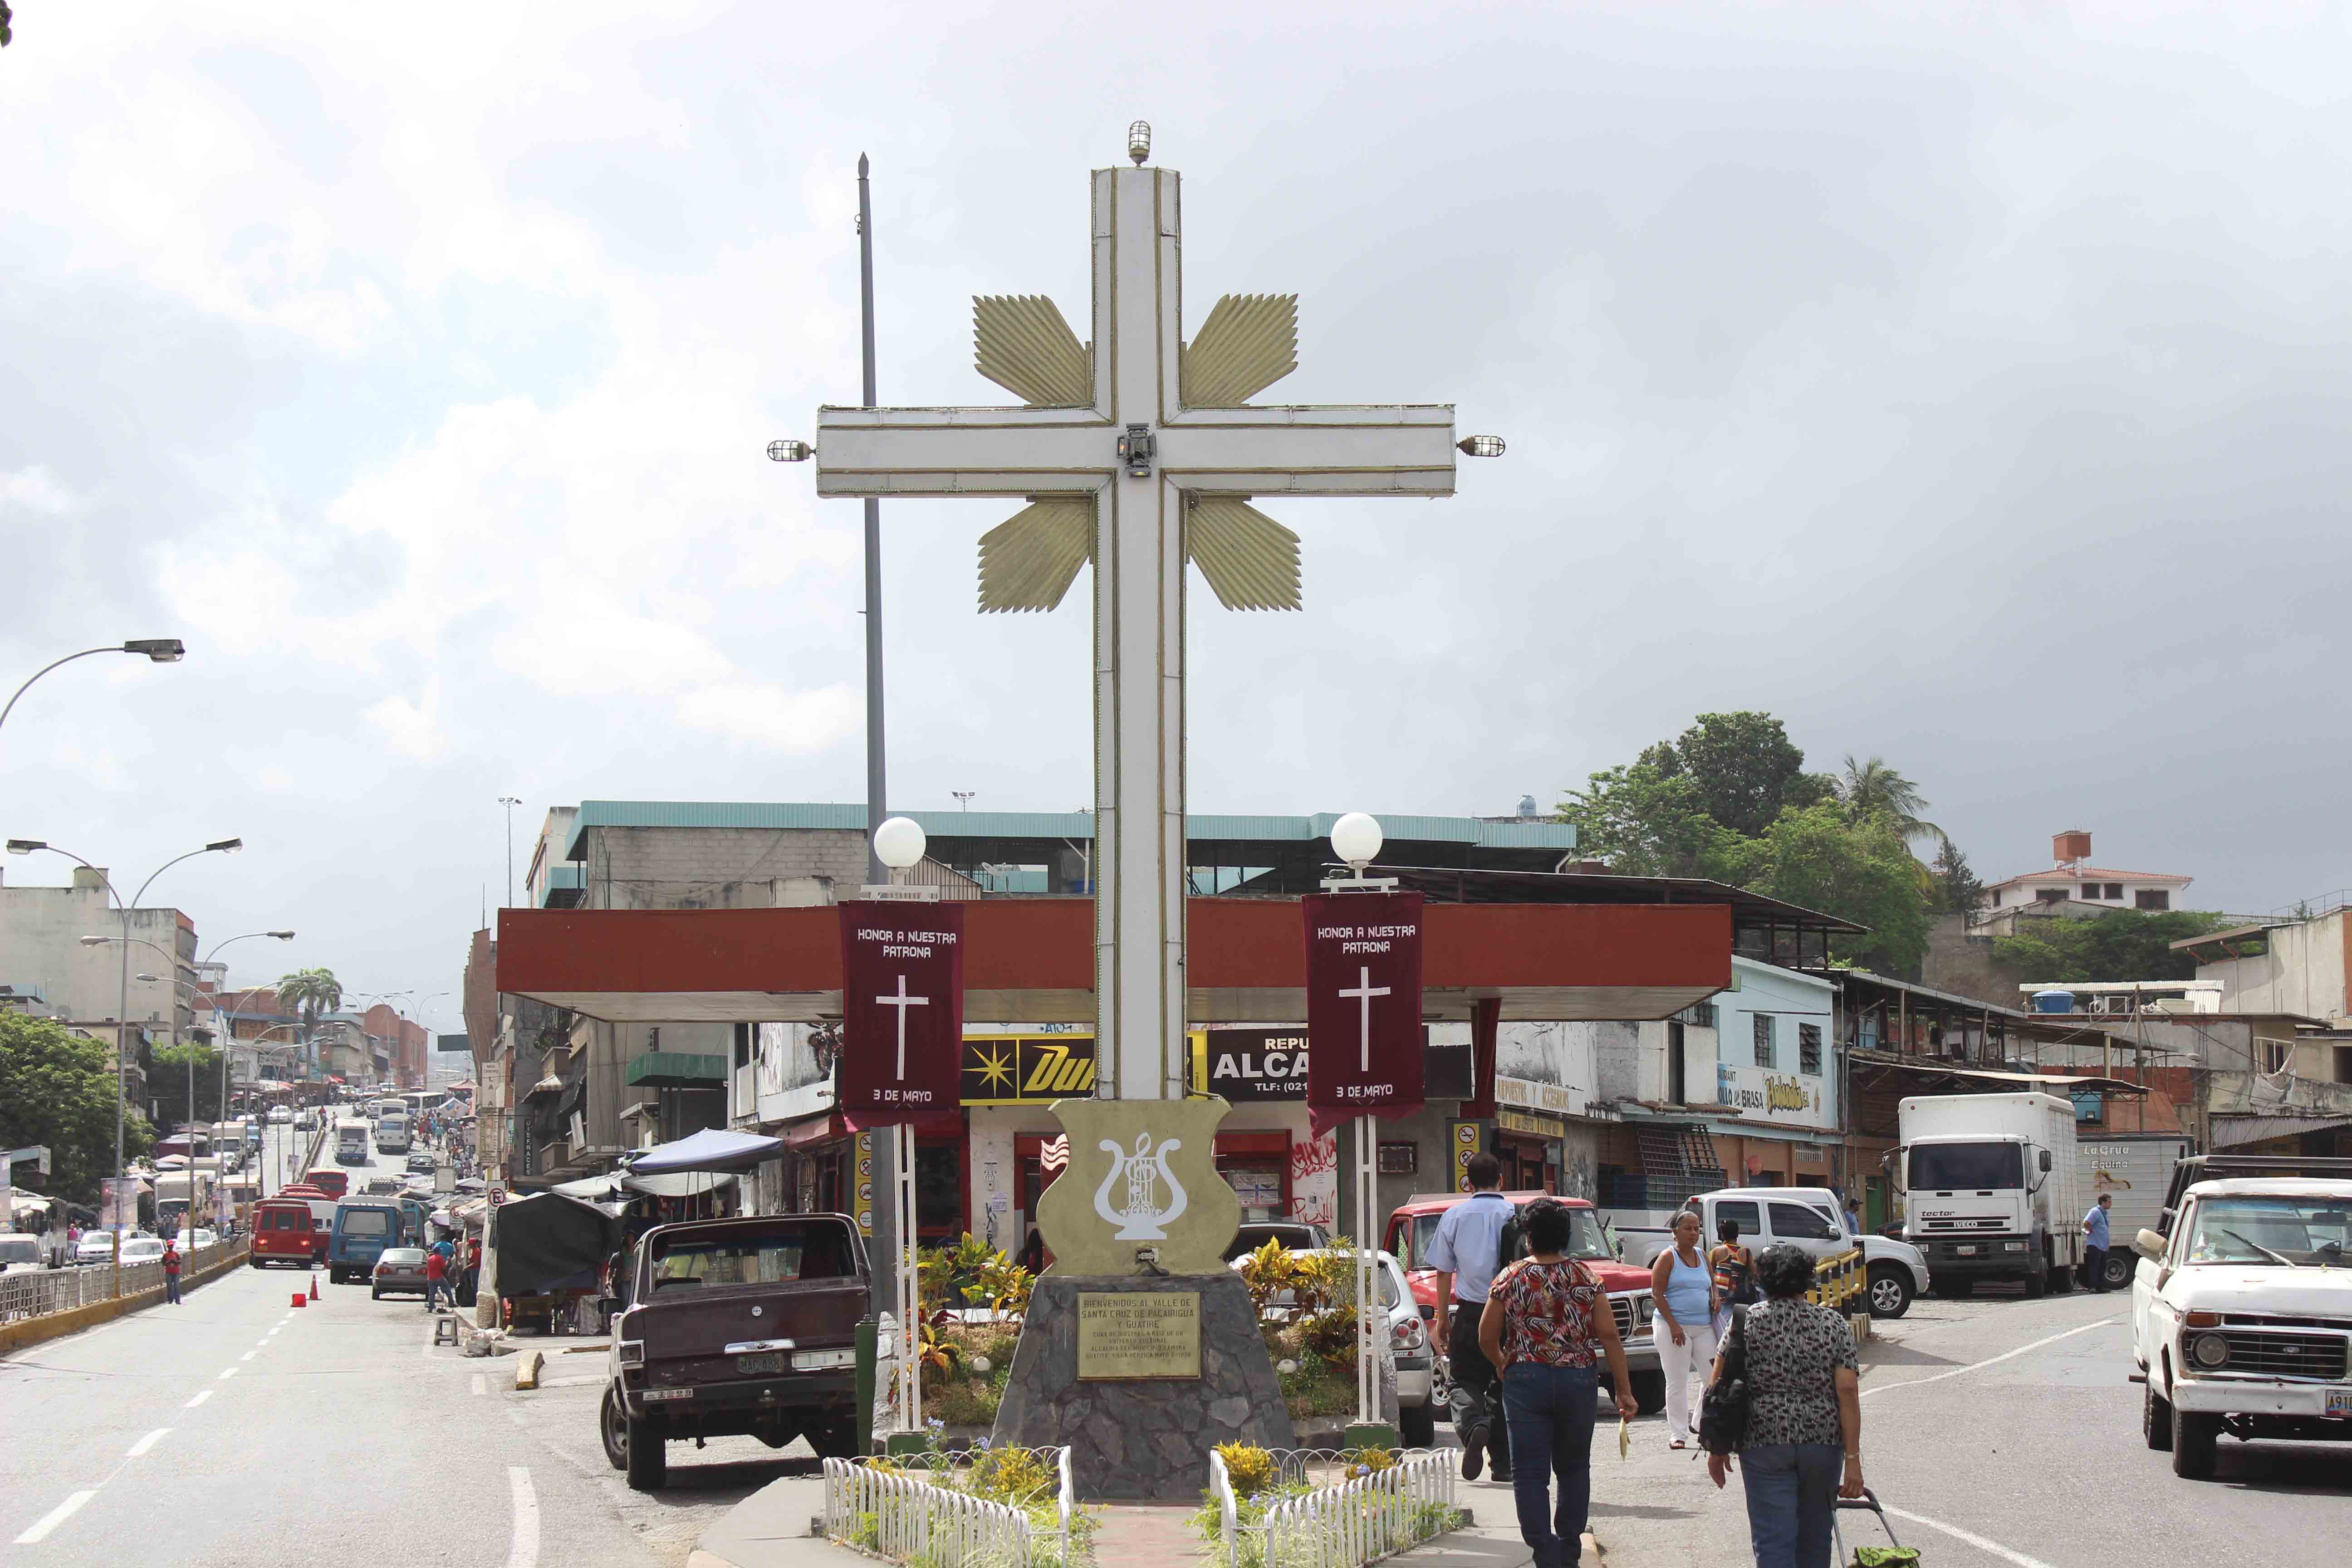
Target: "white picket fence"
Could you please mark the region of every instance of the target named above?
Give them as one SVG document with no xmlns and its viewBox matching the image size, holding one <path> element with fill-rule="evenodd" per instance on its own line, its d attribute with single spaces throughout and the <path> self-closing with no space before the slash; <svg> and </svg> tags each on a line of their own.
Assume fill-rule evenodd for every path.
<svg viewBox="0 0 2352 1568">
<path fill-rule="evenodd" d="M 835 1458 L 824 1460 L 824 1514 L 826 1537 L 852 1549 L 892 1561 L 922 1563 L 927 1568 L 1027 1568 L 1050 1563 L 1071 1568 L 1076 1506 L 1067 1447 L 1034 1450 L 1039 1458 L 1050 1458 L 1057 1478 L 1057 1495 L 1051 1500 L 1057 1526 L 1040 1530 L 1031 1508 L 979 1498 L 936 1482 L 954 1463 L 945 1456 L 925 1456 L 909 1462 L 914 1468 L 936 1461 L 942 1468 L 902 1468 L 897 1463 Z"/>
<path fill-rule="evenodd" d="M 1246 1522 L 1223 1457 L 1211 1452 L 1211 1489 L 1219 1509 L 1221 1558 L 1225 1568 L 1359 1568 L 1405 1550 L 1454 1527 L 1457 1461 L 1443 1451 L 1408 1450 L 1386 1467 L 1370 1470 L 1354 1455 L 1316 1450 L 1276 1450 L 1277 1485 L 1295 1487 L 1319 1474 L 1330 1478 L 1322 1484 L 1269 1504 L 1256 1522 Z"/>
<path fill-rule="evenodd" d="M 111 1263 L 0 1275 L 0 1322 L 14 1322 L 163 1289 L 163 1273 L 159 1262 L 143 1262 L 117 1268 Z M 243 1258 L 247 1244 L 242 1238 L 198 1248 L 187 1261 L 184 1279 L 219 1261 Z"/>
</svg>

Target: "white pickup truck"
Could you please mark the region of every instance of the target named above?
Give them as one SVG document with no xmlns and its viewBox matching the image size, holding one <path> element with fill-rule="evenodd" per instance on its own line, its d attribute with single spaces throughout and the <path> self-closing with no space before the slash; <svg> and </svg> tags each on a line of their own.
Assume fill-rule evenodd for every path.
<svg viewBox="0 0 2352 1568">
<path fill-rule="evenodd" d="M 2170 1451 L 2176 1475 L 2201 1479 L 2213 1473 L 2218 1436 L 2225 1431 L 2238 1439 L 2352 1441 L 2352 1161 L 2298 1160 L 2299 1167 L 2338 1166 L 2341 1170 L 2306 1175 L 2228 1175 L 2230 1162 L 2183 1161 L 2163 1229 L 2140 1229 L 2133 1243 L 2140 1258 L 2133 1283 L 2134 1357 L 2145 1385 L 2143 1429 L 2149 1448 Z"/>
</svg>

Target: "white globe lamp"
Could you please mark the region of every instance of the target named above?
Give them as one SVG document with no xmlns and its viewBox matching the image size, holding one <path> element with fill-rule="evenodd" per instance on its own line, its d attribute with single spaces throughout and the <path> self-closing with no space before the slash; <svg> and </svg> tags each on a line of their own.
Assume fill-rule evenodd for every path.
<svg viewBox="0 0 2352 1568">
<path fill-rule="evenodd" d="M 1331 827 L 1330 837 L 1335 854 L 1360 874 L 1364 867 L 1377 858 L 1384 843 L 1384 833 L 1376 819 L 1368 814 L 1351 812 L 1338 818 Z"/>
<path fill-rule="evenodd" d="M 877 858 L 892 871 L 894 881 L 921 861 L 927 849 L 927 835 L 919 824 L 906 816 L 893 816 L 884 821 L 875 831 L 873 842 Z"/>
</svg>

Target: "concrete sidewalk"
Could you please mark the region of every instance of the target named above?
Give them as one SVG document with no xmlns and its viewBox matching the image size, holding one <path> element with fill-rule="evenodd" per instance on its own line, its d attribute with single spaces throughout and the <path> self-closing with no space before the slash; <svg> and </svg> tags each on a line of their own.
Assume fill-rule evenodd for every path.
<svg viewBox="0 0 2352 1568">
<path fill-rule="evenodd" d="M 823 1479 L 814 1476 L 779 1479 L 738 1505 L 701 1537 L 687 1568 L 841 1568 L 864 1557 L 812 1534 L 823 1509 Z M 1189 1505 L 1140 1506 L 1096 1505 L 1095 1562 L 1124 1568 L 1181 1568 L 1200 1560 L 1203 1542 L 1184 1525 L 1194 1509 Z M 1394 1559 L 1422 1568 L 1527 1568 L 1533 1556 L 1518 1536 L 1507 1489 L 1465 1485 L 1462 1501 L 1474 1513 L 1475 1522 Z M 1588 1542 L 1585 1565 L 1600 1562 Z"/>
</svg>

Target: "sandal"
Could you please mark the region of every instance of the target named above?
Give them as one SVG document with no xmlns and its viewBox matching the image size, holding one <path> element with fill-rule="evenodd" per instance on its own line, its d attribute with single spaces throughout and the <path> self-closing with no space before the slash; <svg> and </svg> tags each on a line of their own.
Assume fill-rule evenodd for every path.
<svg viewBox="0 0 2352 1568">
<path fill-rule="evenodd" d="M 1677 1437 L 1670 1442 L 1670 1449 L 1675 1450 L 1685 1450 L 1687 1445 L 1684 1439 Z"/>
</svg>

